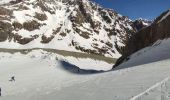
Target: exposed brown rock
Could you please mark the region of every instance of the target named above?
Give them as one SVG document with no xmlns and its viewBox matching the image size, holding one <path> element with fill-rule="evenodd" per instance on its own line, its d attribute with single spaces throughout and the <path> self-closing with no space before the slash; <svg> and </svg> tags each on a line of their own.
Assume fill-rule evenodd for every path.
<svg viewBox="0 0 170 100">
<path fill-rule="evenodd" d="M 40 29 L 38 28 L 42 25 L 41 24 L 34 20 L 26 22 L 23 23 L 23 28 L 29 31 L 32 31 L 36 29 Z"/>
<path fill-rule="evenodd" d="M 81 31 L 81 34 L 78 34 L 81 36 L 85 38 L 85 39 L 89 39 L 90 37 L 90 33 Z"/>
<path fill-rule="evenodd" d="M 12 15 L 12 11 L 3 7 L 0 7 L 0 15 Z"/>
<path fill-rule="evenodd" d="M 43 21 L 47 20 L 47 18 L 46 14 L 37 13 L 36 12 L 34 17 L 41 21 Z"/>
<path fill-rule="evenodd" d="M 37 0 L 37 2 L 36 6 L 38 6 L 43 10 L 41 11 L 46 11 L 52 14 L 56 14 L 55 13 L 54 9 L 53 11 L 51 7 L 50 9 L 49 7 L 45 5 L 45 1 L 43 0 Z"/>
<path fill-rule="evenodd" d="M 11 35 L 12 31 L 12 25 L 9 23 L 0 21 L 0 42 L 2 42 L 6 40 L 7 40 L 7 39 L 10 33 Z"/>
<path fill-rule="evenodd" d="M 107 17 L 107 12 L 106 12 L 102 10 L 100 10 L 100 13 L 104 21 L 108 22 L 106 23 L 111 23 L 112 22 L 110 18 L 109 17 L 108 15 Z"/>
<path fill-rule="evenodd" d="M 18 30 L 23 28 L 22 24 L 18 22 L 14 21 L 16 22 L 12 22 L 14 23 L 12 24 L 15 30 Z"/>
<path fill-rule="evenodd" d="M 81 30 L 77 28 L 73 28 L 80 36 L 86 39 L 89 39 L 91 34 L 87 32 Z"/>
<path fill-rule="evenodd" d="M 14 36 L 13 34 L 14 42 L 17 42 L 23 45 L 28 43 L 37 38 L 39 37 L 37 36 L 32 36 L 28 38 L 24 38 L 21 36 L 17 34 L 15 34 Z"/>
<path fill-rule="evenodd" d="M 24 0 L 13 0 L 9 2 L 12 4 L 16 4 L 22 2 Z"/>
<path fill-rule="evenodd" d="M 55 36 L 46 37 L 44 34 L 42 37 L 41 43 L 49 43 L 54 37 Z"/>
<path fill-rule="evenodd" d="M 109 42 L 105 42 L 107 43 L 105 44 L 111 48 L 113 47 L 113 44 Z"/>
<path fill-rule="evenodd" d="M 62 27 L 58 27 L 55 31 L 54 29 L 52 34 L 55 35 L 60 32 L 61 28 Z"/>
<path fill-rule="evenodd" d="M 60 34 L 63 38 L 64 36 L 65 38 L 66 34 L 65 32 L 61 32 Z"/>
</svg>

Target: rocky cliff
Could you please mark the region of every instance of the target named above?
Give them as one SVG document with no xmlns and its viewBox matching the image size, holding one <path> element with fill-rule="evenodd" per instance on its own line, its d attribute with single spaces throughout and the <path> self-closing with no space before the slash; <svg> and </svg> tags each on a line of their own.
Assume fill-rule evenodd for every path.
<svg viewBox="0 0 170 100">
<path fill-rule="evenodd" d="M 151 25 L 142 29 L 133 35 L 128 41 L 125 47 L 123 52 L 123 56 L 118 60 L 117 64 L 120 64 L 124 59 L 128 60 L 128 56 L 129 56 L 134 53 L 137 52 L 137 51 L 149 46 L 153 45 L 156 41 L 165 39 L 170 38 L 170 10 L 167 11 L 163 13 L 158 17 L 155 20 Z"/>
</svg>

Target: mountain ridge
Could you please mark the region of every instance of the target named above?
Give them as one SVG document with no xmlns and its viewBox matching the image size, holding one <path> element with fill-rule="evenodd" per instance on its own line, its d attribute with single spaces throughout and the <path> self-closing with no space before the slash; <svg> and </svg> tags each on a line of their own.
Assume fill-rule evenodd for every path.
<svg viewBox="0 0 170 100">
<path fill-rule="evenodd" d="M 136 31 L 132 25 L 132 21 L 126 17 L 119 14 L 114 11 L 109 9 L 105 9 L 102 7 L 88 0 L 38 0 L 16 0 L 9 3 L 3 4 L 0 11 L 0 21 L 2 30 L 0 37 L 0 48 L 34 48 L 38 47 L 43 48 L 49 48 L 65 50 L 90 53 L 102 55 L 111 57 L 115 58 L 119 58 L 121 55 L 121 48 L 125 46 L 126 40 Z"/>
<path fill-rule="evenodd" d="M 122 57 L 121 56 L 117 62 L 116 66 L 123 62 L 124 61 L 126 61 L 130 59 L 130 55 L 131 56 L 137 52 L 145 48 L 159 45 L 160 44 L 162 43 L 159 41 L 166 41 L 169 37 L 170 39 L 170 10 L 168 10 L 164 12 L 159 16 L 157 17 L 153 23 L 149 26 L 142 29 L 133 35 L 128 41 L 124 49 Z M 168 43 L 166 43 L 166 44 L 168 48 Z M 155 44 L 157 45 L 154 45 Z"/>
</svg>

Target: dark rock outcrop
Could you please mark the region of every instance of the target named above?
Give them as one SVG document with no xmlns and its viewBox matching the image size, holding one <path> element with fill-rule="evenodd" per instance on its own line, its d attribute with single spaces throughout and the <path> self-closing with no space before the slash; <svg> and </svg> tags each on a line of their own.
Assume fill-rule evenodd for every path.
<svg viewBox="0 0 170 100">
<path fill-rule="evenodd" d="M 129 56 L 134 53 L 148 46 L 153 45 L 153 43 L 154 43 L 159 40 L 164 40 L 162 39 L 170 38 L 170 10 L 167 11 L 162 14 L 157 18 L 156 19 L 151 25 L 141 30 L 132 36 L 128 41 L 125 48 L 124 47 L 123 56 L 118 60 L 116 65 L 118 65 L 124 61 L 124 60 L 128 60 L 128 56 Z"/>
<path fill-rule="evenodd" d="M 12 25 L 11 24 L 6 22 L 0 21 L 0 42 L 2 42 L 8 39 L 9 34 L 13 33 L 12 32 Z"/>
<path fill-rule="evenodd" d="M 134 21 L 132 25 L 134 28 L 135 29 L 137 30 L 135 31 L 139 31 L 144 28 L 152 24 L 152 21 L 142 19 L 138 19 Z"/>
</svg>

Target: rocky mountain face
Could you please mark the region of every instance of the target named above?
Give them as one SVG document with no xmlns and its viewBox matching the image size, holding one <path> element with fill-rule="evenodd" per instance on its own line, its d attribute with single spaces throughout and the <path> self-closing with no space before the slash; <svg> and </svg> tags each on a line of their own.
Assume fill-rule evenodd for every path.
<svg viewBox="0 0 170 100">
<path fill-rule="evenodd" d="M 163 13 L 158 17 L 155 20 L 151 25 L 147 27 L 142 29 L 133 35 L 128 41 L 125 47 L 123 52 L 123 56 L 121 57 L 117 63 L 118 64 L 122 62 L 123 60 L 127 59 L 128 56 L 146 47 L 153 45 L 156 41 L 165 39 L 170 38 L 170 10 L 167 11 Z"/>
<path fill-rule="evenodd" d="M 0 0 L 0 48 L 13 48 L 17 49 L 22 48 L 50 48 L 63 50 L 83 52 L 97 54 L 117 58 L 121 56 L 121 48 L 125 46 L 126 40 L 134 34 L 136 30 L 133 25 L 132 21 L 126 17 L 121 15 L 114 11 L 109 9 L 105 9 L 93 2 L 88 0 Z"/>
<path fill-rule="evenodd" d="M 152 24 L 152 21 L 145 19 L 140 18 L 138 19 L 132 22 L 134 23 L 132 24 L 135 30 L 138 31 L 139 31 L 144 28 Z"/>
</svg>

